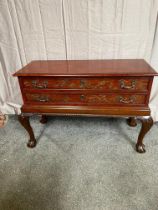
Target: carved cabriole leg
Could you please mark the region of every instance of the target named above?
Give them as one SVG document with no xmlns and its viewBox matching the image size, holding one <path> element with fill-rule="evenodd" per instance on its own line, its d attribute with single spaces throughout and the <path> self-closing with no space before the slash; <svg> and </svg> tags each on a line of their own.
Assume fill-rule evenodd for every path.
<svg viewBox="0 0 158 210">
<path fill-rule="evenodd" d="M 137 119 L 141 121 L 142 125 L 138 138 L 136 146 L 136 151 L 140 153 L 144 153 L 146 152 L 145 147 L 145 145 L 143 143 L 143 139 L 147 132 L 149 131 L 153 124 L 153 120 L 152 117 L 148 116 L 150 117 L 138 117 Z"/>
<path fill-rule="evenodd" d="M 132 127 L 133 127 L 137 126 L 136 118 L 134 117 L 129 117 L 131 118 L 127 119 L 127 124 Z"/>
<path fill-rule="evenodd" d="M 21 124 L 27 131 L 30 137 L 30 138 L 27 144 L 28 147 L 32 148 L 36 146 L 36 139 L 35 139 L 33 131 L 29 121 L 29 116 L 26 116 L 23 114 L 19 115 L 18 114 L 18 119 Z"/>
<path fill-rule="evenodd" d="M 47 123 L 47 116 L 43 115 L 42 114 L 40 121 L 40 123 L 44 124 Z"/>
</svg>

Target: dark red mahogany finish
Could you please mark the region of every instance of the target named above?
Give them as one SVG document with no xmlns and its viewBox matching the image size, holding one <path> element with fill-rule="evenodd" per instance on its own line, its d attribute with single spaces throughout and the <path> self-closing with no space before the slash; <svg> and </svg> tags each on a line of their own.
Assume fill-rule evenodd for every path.
<svg viewBox="0 0 158 210">
<path fill-rule="evenodd" d="M 141 120 L 142 126 L 136 145 L 136 150 L 141 153 L 145 152 L 145 147 L 143 143 L 143 139 L 145 135 L 154 123 L 150 115 L 150 110 L 148 106 L 152 83 L 154 76 L 158 75 L 151 67 L 149 64 L 142 59 L 123 59 L 121 60 L 66 60 L 54 61 L 50 60 L 46 61 L 33 61 L 14 74 L 14 76 L 18 76 L 24 103 L 21 109 L 22 113 L 19 117 L 20 122 L 28 132 L 30 136 L 28 144 L 29 147 L 34 147 L 36 144 L 36 140 L 32 129 L 29 122 L 29 117 L 33 114 L 42 114 L 41 123 L 46 123 L 47 121 L 46 115 L 54 115 L 103 116 L 124 117 L 128 117 L 128 124 L 131 126 L 135 126 L 137 120 Z"/>
</svg>

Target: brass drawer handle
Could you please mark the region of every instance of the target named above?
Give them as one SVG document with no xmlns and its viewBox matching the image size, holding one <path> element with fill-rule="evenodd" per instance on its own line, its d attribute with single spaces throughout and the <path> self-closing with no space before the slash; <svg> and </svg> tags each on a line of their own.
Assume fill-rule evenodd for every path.
<svg viewBox="0 0 158 210">
<path fill-rule="evenodd" d="M 39 84 L 38 84 L 36 80 L 33 80 L 32 82 L 32 86 L 35 88 L 39 89 L 43 89 L 47 88 L 48 82 L 49 81 L 43 81 L 43 83 Z"/>
<path fill-rule="evenodd" d="M 131 99 L 127 100 L 127 98 L 123 98 L 121 95 L 119 98 L 119 102 L 126 104 L 129 104 L 134 103 L 136 98 L 133 96 L 129 98 Z"/>
<path fill-rule="evenodd" d="M 131 85 L 130 86 L 126 85 L 125 86 L 125 81 L 123 80 L 118 81 L 120 82 L 120 87 L 123 89 L 135 89 L 136 85 L 136 81 L 134 80 L 131 81 Z"/>
<path fill-rule="evenodd" d="M 49 102 L 49 100 L 48 96 L 38 96 L 37 101 L 42 102 Z"/>
</svg>

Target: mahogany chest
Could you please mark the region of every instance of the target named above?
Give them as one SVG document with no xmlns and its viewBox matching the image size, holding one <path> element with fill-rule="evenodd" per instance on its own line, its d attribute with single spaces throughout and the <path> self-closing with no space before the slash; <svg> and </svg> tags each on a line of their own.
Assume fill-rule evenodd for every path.
<svg viewBox="0 0 158 210">
<path fill-rule="evenodd" d="M 46 123 L 46 115 L 68 115 L 103 116 L 124 117 L 128 118 L 128 124 L 132 126 L 136 126 L 136 120 L 140 120 L 142 123 L 142 127 L 136 145 L 136 150 L 141 153 L 145 152 L 145 147 L 143 143 L 143 137 L 151 127 L 153 123 L 153 121 L 150 115 L 150 110 L 148 104 L 152 85 L 153 77 L 158 75 L 145 60 L 139 59 L 124 59 L 120 60 L 70 60 L 54 61 L 50 60 L 44 61 L 33 61 L 13 75 L 18 77 L 24 104 L 21 109 L 21 114 L 18 119 L 28 132 L 30 136 L 28 144 L 29 147 L 34 147 L 36 144 L 36 140 L 32 129 L 29 122 L 29 116 L 33 114 L 38 114 L 42 115 L 41 122 Z"/>
</svg>

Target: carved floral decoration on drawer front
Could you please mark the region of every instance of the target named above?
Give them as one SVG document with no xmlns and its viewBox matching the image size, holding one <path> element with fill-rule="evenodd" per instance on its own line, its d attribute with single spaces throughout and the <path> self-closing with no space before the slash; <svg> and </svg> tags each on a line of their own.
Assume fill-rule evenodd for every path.
<svg viewBox="0 0 158 210">
<path fill-rule="evenodd" d="M 87 95 L 89 96 L 85 96 L 85 101 L 88 103 L 103 103 L 107 104 L 109 101 L 107 96 L 105 95 Z"/>
<path fill-rule="evenodd" d="M 73 94 L 69 95 L 65 94 L 37 94 L 27 93 L 26 96 L 27 100 L 29 101 L 47 103 L 54 103 L 60 104 L 58 103 L 72 104 L 70 103 L 81 104 L 122 104 L 126 105 L 131 104 L 143 104 L 145 100 L 145 96 L 143 95 L 128 95 L 130 96 L 118 95 L 100 94 L 86 94 L 88 95 L 82 94 Z"/>
<path fill-rule="evenodd" d="M 86 79 L 81 80 L 79 79 L 56 79 L 58 80 L 53 79 L 51 80 L 42 80 L 44 81 L 36 80 L 31 80 L 33 81 L 28 80 L 24 80 L 24 82 L 23 83 L 25 87 L 31 87 L 37 89 L 54 88 L 58 88 L 63 89 L 61 88 L 72 89 L 78 88 L 81 89 L 102 89 L 109 88 L 113 89 L 114 83 L 113 81 L 103 79 L 99 80 L 91 79 L 90 80 Z"/>
<path fill-rule="evenodd" d="M 104 104 L 110 103 L 110 100 L 109 100 L 107 95 L 99 94 L 101 95 L 88 95 L 78 94 L 66 95 L 58 94 L 60 95 L 43 94 L 26 94 L 26 96 L 29 101 L 41 102 L 45 102 L 62 103 L 80 103 L 78 102 L 85 103 L 106 103 Z"/>
<path fill-rule="evenodd" d="M 143 80 L 131 79 L 87 79 L 47 79 L 41 80 L 37 79 L 38 80 L 24 80 L 23 83 L 25 87 L 30 87 L 36 89 L 56 88 L 57 89 L 94 89 L 103 90 L 101 89 L 114 90 L 122 89 L 125 90 L 147 90 L 148 84 L 148 80 L 146 79 Z"/>
<path fill-rule="evenodd" d="M 136 80 L 133 80 L 129 82 L 129 80 L 119 80 L 101 79 L 97 79 L 99 80 L 93 79 L 85 79 L 72 81 L 74 80 L 70 79 L 72 80 L 67 79 L 56 81 L 55 88 L 68 88 L 72 89 L 73 88 L 90 89 L 108 89 L 115 90 L 120 88 L 121 89 L 135 89 L 136 87 Z M 130 85 L 126 85 L 126 83 L 129 84 L 130 82 Z"/>
</svg>

